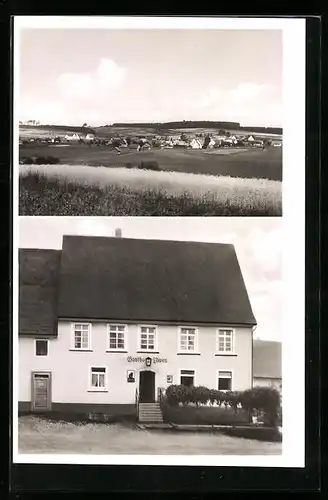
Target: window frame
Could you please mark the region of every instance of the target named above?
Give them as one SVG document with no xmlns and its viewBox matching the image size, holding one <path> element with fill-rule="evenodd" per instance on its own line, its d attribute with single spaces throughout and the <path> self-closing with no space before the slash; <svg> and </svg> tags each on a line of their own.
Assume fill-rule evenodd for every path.
<svg viewBox="0 0 328 500">
<path fill-rule="evenodd" d="M 190 377 L 191 379 L 191 375 L 182 375 L 182 372 L 185 371 L 193 371 L 194 373 L 193 378 L 194 380 L 193 385 L 196 386 L 196 369 L 194 368 L 185 368 L 181 369 L 180 367 L 179 372 L 179 385 L 183 385 L 181 383 L 181 376 Z"/>
<path fill-rule="evenodd" d="M 234 391 L 233 386 L 233 370 L 230 368 L 225 368 L 227 369 L 220 368 L 222 369 L 217 369 L 216 374 L 216 382 L 215 387 L 221 392 L 227 392 Z M 231 374 L 230 381 L 231 379 L 231 387 L 232 388 L 223 390 L 224 389 L 219 389 L 219 376 L 220 372 L 230 372 Z M 229 378 L 227 377 L 220 377 L 223 378 Z"/>
<path fill-rule="evenodd" d="M 93 350 L 92 347 L 92 323 L 88 322 L 72 322 L 71 325 L 71 346 L 70 350 L 74 351 L 89 352 Z M 82 348 L 75 347 L 75 337 L 76 325 L 88 326 L 88 348 Z"/>
<path fill-rule="evenodd" d="M 199 347 L 199 328 L 196 326 L 189 326 L 185 325 L 187 326 L 178 326 L 178 343 L 177 354 L 186 355 L 198 355 L 200 354 Z M 195 334 L 194 349 L 193 351 L 187 350 L 181 350 L 181 341 L 182 329 L 191 329 L 195 330 Z"/>
<path fill-rule="evenodd" d="M 108 392 L 108 370 L 107 366 L 99 365 L 91 365 L 89 366 L 88 379 L 88 392 Z M 105 386 L 103 387 L 93 387 L 92 384 L 92 369 L 105 369 L 105 372 L 97 372 L 100 373 L 104 373 L 104 378 Z"/>
<path fill-rule="evenodd" d="M 128 347 L 127 343 L 128 335 L 128 326 L 127 324 L 119 323 L 107 323 L 107 337 L 106 348 L 106 352 L 113 352 L 124 353 L 128 352 Z M 124 327 L 124 348 L 111 348 L 110 345 L 110 328 L 112 327 Z"/>
<path fill-rule="evenodd" d="M 236 340 L 235 328 L 227 327 L 219 327 L 216 329 L 215 344 L 215 355 L 224 356 L 236 356 L 237 354 L 235 348 L 235 338 Z M 221 351 L 219 349 L 219 336 L 221 331 L 231 331 L 232 333 L 232 341 L 231 339 L 232 346 L 232 350 L 230 351 L 225 351 L 227 350 Z"/>
<path fill-rule="evenodd" d="M 158 346 L 158 327 L 157 325 L 149 324 L 142 324 L 138 325 L 138 347 L 136 352 L 141 353 L 152 353 L 157 354 L 159 353 Z M 155 334 L 154 332 L 155 337 L 154 342 L 154 349 L 146 349 L 141 347 L 141 336 L 142 334 L 141 329 L 143 328 L 155 328 Z M 147 335 L 149 334 L 148 332 Z"/>
<path fill-rule="evenodd" d="M 45 357 L 49 356 L 49 339 L 45 338 L 35 338 L 35 356 L 40 357 Z M 47 354 L 45 355 L 41 354 L 37 354 L 37 342 L 39 341 L 45 341 L 47 344 Z"/>
</svg>

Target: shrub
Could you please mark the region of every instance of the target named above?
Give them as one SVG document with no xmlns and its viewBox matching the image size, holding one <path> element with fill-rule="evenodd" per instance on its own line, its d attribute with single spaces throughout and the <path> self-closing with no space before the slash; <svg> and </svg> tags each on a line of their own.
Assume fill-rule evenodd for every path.
<svg viewBox="0 0 328 500">
<path fill-rule="evenodd" d="M 210 389 L 209 392 L 209 401 L 212 405 L 219 402 L 219 391 L 214 389 Z"/>
<path fill-rule="evenodd" d="M 155 171 L 159 171 L 161 170 L 157 161 L 143 161 L 139 163 L 138 168 L 141 169 L 151 170 Z"/>
<path fill-rule="evenodd" d="M 171 422 L 176 424 L 195 425 L 249 425 L 249 420 L 248 413 L 241 409 L 235 412 L 230 408 L 223 408 L 208 406 L 198 406 L 185 405 L 181 406 L 166 406 L 162 407 L 164 422 Z"/>
<path fill-rule="evenodd" d="M 280 395 L 275 389 L 263 387 L 255 388 L 238 392 L 234 391 L 224 392 L 207 388 L 203 386 L 195 386 L 187 387 L 183 385 L 172 385 L 167 388 L 166 395 L 163 401 L 163 406 L 168 405 L 173 407 L 182 404 L 194 403 L 197 406 L 205 405 L 209 403 L 213 405 L 215 404 L 222 405 L 227 409 L 232 409 L 236 415 L 240 407 L 249 413 L 249 420 L 255 411 L 258 416 L 263 416 L 264 424 L 275 427 L 281 422 Z"/>
<path fill-rule="evenodd" d="M 167 390 L 166 393 L 168 404 L 172 405 L 181 403 L 190 402 L 197 405 L 216 404 L 220 405 L 222 404 L 226 407 L 230 407 L 236 409 L 241 402 L 240 394 L 237 392 L 224 392 L 202 386 L 196 386 L 186 387 L 182 385 L 170 385 Z"/>
<path fill-rule="evenodd" d="M 47 160 L 46 157 L 37 157 L 35 160 L 35 164 L 47 164 Z"/>
<path fill-rule="evenodd" d="M 165 399 L 168 405 L 173 406 L 175 406 L 186 401 L 187 397 L 187 390 L 186 386 L 182 385 L 172 385 L 167 388 L 166 393 Z"/>
<path fill-rule="evenodd" d="M 56 157 L 48 156 L 46 159 L 48 164 L 58 164 L 60 163 L 60 159 Z"/>
<path fill-rule="evenodd" d="M 32 164 L 44 165 L 49 164 L 58 164 L 60 163 L 60 159 L 56 157 L 50 156 L 45 157 L 42 156 L 38 157 L 34 158 L 36 159 L 30 158 L 31 161 L 27 163 Z"/>
<path fill-rule="evenodd" d="M 199 387 L 192 387 L 190 393 L 191 398 L 191 402 L 195 403 L 196 405 L 200 404 L 204 405 L 208 403 L 209 399 L 210 391 L 207 387 L 201 386 L 197 386 Z"/>
<path fill-rule="evenodd" d="M 264 387 L 256 387 L 245 391 L 240 394 L 240 396 L 242 407 L 249 411 L 251 414 L 255 411 L 261 414 L 262 412 L 264 415 L 264 423 L 275 427 L 278 425 L 280 406 L 280 397 L 279 393 L 276 389 Z"/>
<path fill-rule="evenodd" d="M 226 393 L 225 394 L 224 398 L 224 403 L 228 406 L 232 408 L 236 413 L 238 408 L 238 407 L 241 403 L 240 393 L 239 392 L 235 392 L 231 391 Z"/>
<path fill-rule="evenodd" d="M 30 157 L 25 157 L 27 158 L 22 158 L 21 163 L 24 164 L 33 164 L 34 162 L 32 158 Z"/>
</svg>

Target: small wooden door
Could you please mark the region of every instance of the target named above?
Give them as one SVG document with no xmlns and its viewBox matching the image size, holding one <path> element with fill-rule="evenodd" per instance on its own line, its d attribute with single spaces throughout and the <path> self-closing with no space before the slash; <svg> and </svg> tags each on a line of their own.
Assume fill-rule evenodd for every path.
<svg viewBox="0 0 328 500">
<path fill-rule="evenodd" d="M 43 372 L 41 373 L 34 372 L 32 375 L 32 411 L 47 411 L 51 409 L 51 373 L 47 373 Z"/>
</svg>

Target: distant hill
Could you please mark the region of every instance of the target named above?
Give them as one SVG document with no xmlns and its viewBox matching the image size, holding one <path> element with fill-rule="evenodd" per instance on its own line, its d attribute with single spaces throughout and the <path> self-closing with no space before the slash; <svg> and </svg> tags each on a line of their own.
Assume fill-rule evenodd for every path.
<svg viewBox="0 0 328 500">
<path fill-rule="evenodd" d="M 137 136 L 143 136 L 152 135 L 155 133 L 166 135 L 185 132 L 192 133 L 212 134 L 214 129 L 216 132 L 223 131 L 229 131 L 236 134 L 246 132 L 258 135 L 269 136 L 282 135 L 282 129 L 270 127 L 242 127 L 239 123 L 229 122 L 193 121 L 186 121 L 182 122 L 150 123 L 115 123 L 112 125 L 106 125 L 92 128 L 88 126 L 84 127 L 80 126 L 60 125 L 41 125 L 37 126 L 27 125 L 19 125 L 20 136 L 25 137 L 31 137 L 46 136 L 52 134 L 63 136 L 69 133 L 76 133 L 81 134 L 83 129 L 84 134 L 91 133 L 96 135 L 97 137 L 105 139 L 116 135 Z"/>
<path fill-rule="evenodd" d="M 200 128 L 210 128 L 232 130 L 239 130 L 263 133 L 274 134 L 278 134 L 282 135 L 283 131 L 281 127 L 262 127 L 246 126 L 242 126 L 237 122 L 209 121 L 175 121 L 177 122 L 154 123 L 147 122 L 141 123 L 115 123 L 110 127 L 124 128 L 122 127 L 137 128 L 148 128 L 167 129 Z"/>
<path fill-rule="evenodd" d="M 83 127 L 83 133 L 91 133 L 95 134 L 95 132 L 93 128 L 87 126 L 85 127 L 79 126 L 59 125 L 42 125 L 39 127 L 45 130 L 50 130 L 55 132 L 57 130 L 70 132 L 74 132 L 81 133 Z"/>
</svg>

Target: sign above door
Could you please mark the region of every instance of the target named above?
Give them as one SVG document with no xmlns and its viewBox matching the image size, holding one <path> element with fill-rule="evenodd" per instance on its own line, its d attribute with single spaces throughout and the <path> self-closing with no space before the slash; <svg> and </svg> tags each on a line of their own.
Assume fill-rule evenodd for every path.
<svg viewBox="0 0 328 500">
<path fill-rule="evenodd" d="M 148 358 L 150 358 L 152 363 L 166 363 L 169 361 L 165 358 L 155 357 L 146 356 L 148 357 L 137 357 L 128 356 L 127 359 L 128 362 L 137 363 L 145 363 L 147 359 Z"/>
</svg>

